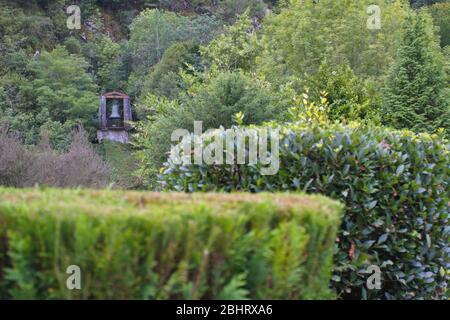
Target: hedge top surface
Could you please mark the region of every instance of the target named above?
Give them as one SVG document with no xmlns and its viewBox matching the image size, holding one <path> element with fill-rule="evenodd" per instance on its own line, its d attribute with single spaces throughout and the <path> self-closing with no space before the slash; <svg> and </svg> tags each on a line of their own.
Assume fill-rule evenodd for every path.
<svg viewBox="0 0 450 320">
<path fill-rule="evenodd" d="M 280 194 L 179 194 L 77 189 L 0 189 L 0 299 L 249 299 L 328 299 L 336 297 L 329 287 L 335 242 L 343 208 L 340 203 L 321 196 L 312 196 Z M 82 271 L 81 290 L 67 290 L 67 266 L 77 265 Z"/>
<path fill-rule="evenodd" d="M 294 208 L 299 211 L 314 211 L 330 219 L 337 218 L 335 213 L 341 211 L 342 205 L 338 202 L 319 195 L 289 194 L 272 194 L 266 193 L 254 194 L 238 193 L 230 194 L 216 193 L 200 194 L 166 193 L 130 191 L 103 191 L 84 189 L 60 189 L 44 188 L 24 189 L 0 188 L 0 207 L 24 207 L 28 213 L 35 212 L 42 212 L 59 214 L 84 213 L 99 215 L 108 214 L 148 214 L 165 213 L 169 211 L 190 211 L 194 207 L 202 206 L 214 209 L 221 209 L 220 212 L 232 212 L 234 208 L 241 205 L 266 204 L 271 204 L 283 211 L 290 211 Z"/>
</svg>

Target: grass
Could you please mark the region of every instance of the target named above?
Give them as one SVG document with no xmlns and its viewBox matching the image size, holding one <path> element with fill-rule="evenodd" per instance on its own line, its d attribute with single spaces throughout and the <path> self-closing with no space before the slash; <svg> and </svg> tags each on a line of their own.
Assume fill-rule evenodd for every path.
<svg viewBox="0 0 450 320">
<path fill-rule="evenodd" d="M 127 144 L 117 143 L 110 141 L 104 141 L 99 145 L 98 150 L 99 154 L 101 155 L 111 168 L 112 180 L 114 184 L 113 188 L 124 189 L 135 189 L 139 187 L 140 183 L 140 179 L 133 174 L 139 165 L 134 155 L 134 151 L 131 145 Z"/>
</svg>

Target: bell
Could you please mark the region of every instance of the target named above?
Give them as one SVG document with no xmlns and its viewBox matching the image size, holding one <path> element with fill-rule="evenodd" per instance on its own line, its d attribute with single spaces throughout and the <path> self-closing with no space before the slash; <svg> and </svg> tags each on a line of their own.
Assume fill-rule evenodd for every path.
<svg viewBox="0 0 450 320">
<path fill-rule="evenodd" d="M 118 101 L 114 101 L 113 105 L 112 106 L 112 111 L 110 117 L 109 115 L 109 119 L 120 119 L 121 117 L 119 113 L 119 106 L 117 102 Z"/>
</svg>

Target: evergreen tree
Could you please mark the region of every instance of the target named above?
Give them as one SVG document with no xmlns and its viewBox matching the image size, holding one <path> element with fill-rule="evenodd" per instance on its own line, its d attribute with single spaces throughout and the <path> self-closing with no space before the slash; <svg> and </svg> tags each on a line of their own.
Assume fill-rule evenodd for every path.
<svg viewBox="0 0 450 320">
<path fill-rule="evenodd" d="M 398 51 L 396 59 L 386 79 L 384 90 L 384 123 L 397 129 L 406 128 L 419 132 L 434 132 L 439 128 L 450 129 L 450 114 L 448 104 L 449 100 L 445 90 L 445 75 L 443 70 L 442 57 L 435 39 L 427 17 L 423 14 L 410 15 L 405 24 L 402 42 Z"/>
</svg>

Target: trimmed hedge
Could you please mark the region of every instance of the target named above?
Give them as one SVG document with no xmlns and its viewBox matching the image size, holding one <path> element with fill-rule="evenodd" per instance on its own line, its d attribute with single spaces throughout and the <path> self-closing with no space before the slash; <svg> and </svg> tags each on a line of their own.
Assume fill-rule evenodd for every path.
<svg viewBox="0 0 450 320">
<path fill-rule="evenodd" d="M 407 131 L 394 131 L 384 128 L 355 125 L 345 126 L 341 125 L 287 124 L 280 130 L 280 170 L 275 176 L 261 176 L 259 166 L 237 165 L 196 165 L 182 166 L 167 162 L 160 178 L 165 189 L 181 191 L 226 191 L 241 190 L 255 192 L 300 191 L 323 194 L 342 201 L 346 204 L 346 210 L 337 245 L 339 249 L 335 256 L 335 266 L 332 285 L 343 299 L 398 299 L 445 298 L 450 269 L 449 256 L 449 175 L 450 167 L 448 142 L 434 135 L 417 135 Z M 366 272 L 369 265 L 376 265 L 381 268 L 382 290 L 367 290 L 366 283 L 368 276 Z"/>
<path fill-rule="evenodd" d="M 331 277 L 332 259 L 342 205 L 321 196 L 226 194 L 202 194 L 198 195 L 112 191 L 37 189 L 0 189 L 0 299 L 52 299 L 56 298 L 95 299 L 242 299 L 250 298 L 267 299 L 322 299 L 335 297 L 327 285 Z M 78 265 L 81 269 L 82 289 L 70 291 L 66 286 L 68 275 L 65 271 L 69 265 Z"/>
</svg>

